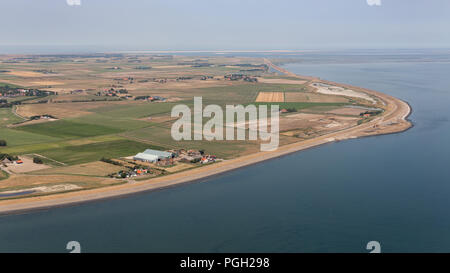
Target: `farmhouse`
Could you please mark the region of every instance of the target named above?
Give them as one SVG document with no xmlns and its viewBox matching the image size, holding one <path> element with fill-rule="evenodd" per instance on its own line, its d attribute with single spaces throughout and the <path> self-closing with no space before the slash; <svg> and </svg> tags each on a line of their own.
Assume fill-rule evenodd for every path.
<svg viewBox="0 0 450 273">
<path fill-rule="evenodd" d="M 154 163 L 165 159 L 169 159 L 174 157 L 174 154 L 169 152 L 147 149 L 147 150 L 134 156 L 133 159 L 145 162 L 149 162 Z"/>
</svg>

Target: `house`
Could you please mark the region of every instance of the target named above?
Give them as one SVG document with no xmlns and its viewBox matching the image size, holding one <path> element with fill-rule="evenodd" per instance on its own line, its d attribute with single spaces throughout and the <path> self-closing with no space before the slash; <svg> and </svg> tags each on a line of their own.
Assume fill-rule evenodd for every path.
<svg viewBox="0 0 450 273">
<path fill-rule="evenodd" d="M 149 149 L 145 150 L 145 151 L 134 156 L 133 159 L 145 162 L 149 162 L 153 163 L 166 159 L 170 159 L 174 157 L 174 154 L 170 152 L 161 151 Z"/>
<path fill-rule="evenodd" d="M 207 156 L 203 156 L 200 161 L 203 164 L 213 163 L 216 162 L 216 156 L 212 155 L 205 155 Z"/>
</svg>

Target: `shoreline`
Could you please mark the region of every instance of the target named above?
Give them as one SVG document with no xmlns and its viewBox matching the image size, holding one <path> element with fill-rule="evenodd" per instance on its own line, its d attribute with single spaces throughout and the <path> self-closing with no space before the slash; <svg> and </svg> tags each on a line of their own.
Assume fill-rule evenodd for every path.
<svg viewBox="0 0 450 273">
<path fill-rule="evenodd" d="M 56 207 L 72 206 L 87 202 L 92 202 L 115 198 L 122 198 L 134 194 L 165 189 L 183 184 L 193 183 L 235 170 L 257 164 L 268 160 L 277 158 L 325 144 L 350 139 L 404 132 L 414 125 L 407 119 L 412 112 L 412 108 L 408 103 L 384 93 L 350 85 L 331 82 L 314 77 L 300 76 L 272 64 L 269 60 L 265 59 L 265 63 L 274 69 L 284 73 L 288 72 L 289 76 L 305 79 L 314 80 L 354 89 L 373 95 L 382 100 L 386 103 L 386 109 L 383 115 L 363 124 L 325 135 L 295 143 L 281 146 L 275 151 L 269 152 L 259 152 L 195 169 L 142 181 L 94 189 L 69 192 L 42 196 L 0 201 L 0 215 L 24 213 L 30 211 L 44 210 Z M 373 128 L 377 128 L 377 132 L 373 133 Z"/>
</svg>

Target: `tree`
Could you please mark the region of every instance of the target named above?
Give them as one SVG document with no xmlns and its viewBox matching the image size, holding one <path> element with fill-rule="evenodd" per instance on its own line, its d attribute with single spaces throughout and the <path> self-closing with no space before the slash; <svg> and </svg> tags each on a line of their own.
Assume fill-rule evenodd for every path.
<svg viewBox="0 0 450 273">
<path fill-rule="evenodd" d="M 33 160 L 34 163 L 37 164 L 43 164 L 43 163 L 42 159 L 38 157 L 34 157 Z"/>
<path fill-rule="evenodd" d="M 0 146 L 7 146 L 7 142 L 4 140 L 0 140 Z"/>
</svg>

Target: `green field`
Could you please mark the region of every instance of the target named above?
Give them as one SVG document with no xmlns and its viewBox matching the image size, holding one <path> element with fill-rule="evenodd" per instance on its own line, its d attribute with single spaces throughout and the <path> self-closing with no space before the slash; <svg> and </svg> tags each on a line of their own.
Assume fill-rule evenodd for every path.
<svg viewBox="0 0 450 273">
<path fill-rule="evenodd" d="M 43 143 L 50 142 L 58 140 L 58 138 L 53 137 L 20 130 L 12 129 L 0 128 L 0 139 L 6 140 L 9 147 L 19 146 L 39 143 Z M 0 148 L 0 152 L 1 151 L 6 148 Z"/>
<path fill-rule="evenodd" d="M 77 123 L 84 123 L 90 125 L 96 125 L 105 126 L 120 131 L 132 130 L 149 126 L 149 122 L 140 120 L 136 120 L 135 118 L 123 117 L 119 117 L 113 118 L 106 114 L 92 114 L 77 118 L 66 119 L 70 121 Z"/>
<path fill-rule="evenodd" d="M 36 153 L 44 156 L 70 165 L 90 162 L 99 160 L 103 157 L 110 158 L 114 158 L 134 155 L 147 149 L 157 149 L 164 150 L 164 147 L 156 146 L 142 143 L 125 139 L 120 140 L 101 142 L 82 145 L 67 146 L 59 148 L 36 151 Z"/>
<path fill-rule="evenodd" d="M 110 118 L 122 118 L 126 117 L 128 119 L 137 118 L 141 118 L 153 115 L 168 113 L 171 111 L 172 107 L 179 103 L 141 103 L 134 105 L 114 105 L 97 108 L 91 111 L 105 116 L 107 116 Z"/>
<path fill-rule="evenodd" d="M 47 141 L 39 143 L 29 143 L 21 145 L 13 146 L 9 145 L 1 149 L 0 150 L 3 153 L 18 155 L 35 153 L 38 151 L 53 149 L 58 149 L 70 146 L 85 145 L 83 144 L 106 142 L 120 140 L 124 138 L 114 135 L 105 135 L 103 136 L 99 136 L 86 138 L 67 140 L 53 139 L 53 141 Z"/>
<path fill-rule="evenodd" d="M 224 158 L 232 158 L 237 156 L 245 150 L 259 147 L 259 144 L 255 141 L 176 141 L 172 139 L 170 125 L 165 126 L 155 126 L 141 129 L 124 133 L 122 136 L 137 140 L 150 142 L 162 146 L 171 148 L 204 150 L 208 153 Z"/>
<path fill-rule="evenodd" d="M 12 88 L 22 88 L 22 87 L 17 85 L 8 83 L 0 82 L 0 87 L 10 86 L 8 87 Z"/>
<path fill-rule="evenodd" d="M 96 125 L 63 120 L 56 121 L 38 124 L 29 125 L 25 126 L 17 127 L 17 130 L 32 133 L 63 139 L 78 138 L 112 134 L 121 132 L 122 130 L 101 125 Z"/>
<path fill-rule="evenodd" d="M 259 92 L 305 92 L 304 86 L 302 85 L 283 84 L 251 83 L 235 83 L 230 86 L 211 87 L 186 90 L 186 94 L 189 94 L 191 100 L 195 96 L 203 96 L 203 104 L 217 104 L 222 106 L 228 104 L 245 104 L 254 102 Z"/>
<path fill-rule="evenodd" d="M 10 124 L 12 124 L 23 121 L 23 119 L 13 114 L 11 108 L 0 108 L 0 128 L 4 127 Z"/>
</svg>

